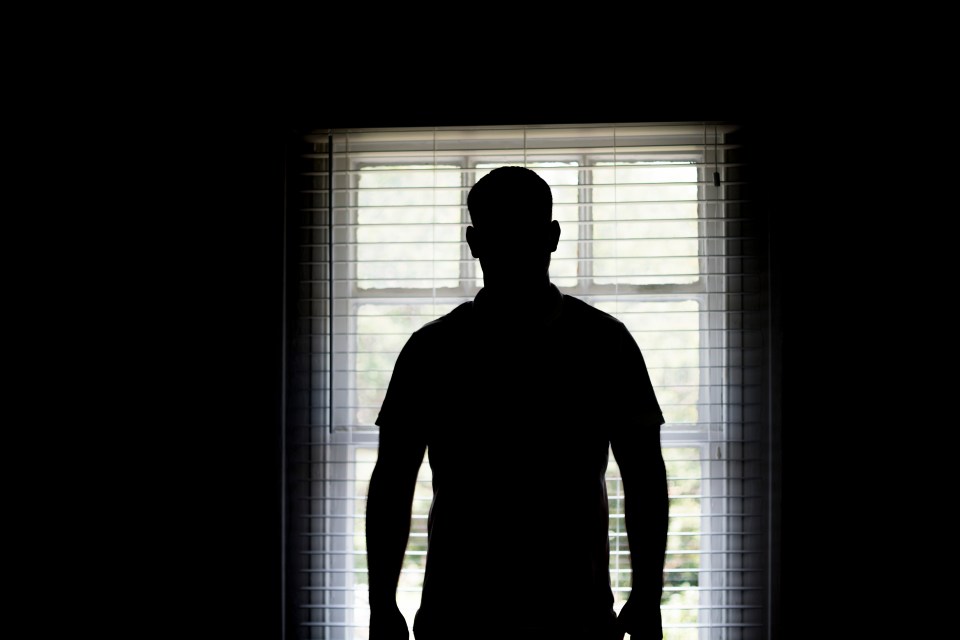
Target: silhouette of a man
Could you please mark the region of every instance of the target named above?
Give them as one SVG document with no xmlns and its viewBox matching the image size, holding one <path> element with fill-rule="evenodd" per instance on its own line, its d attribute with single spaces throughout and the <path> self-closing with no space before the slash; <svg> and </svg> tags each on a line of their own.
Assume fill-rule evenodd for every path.
<svg viewBox="0 0 960 640">
<path fill-rule="evenodd" d="M 466 241 L 483 268 L 484 286 L 475 298 L 414 332 L 399 355 L 377 423 L 380 427 L 379 452 L 368 495 L 367 526 L 371 640 L 407 639 L 407 626 L 395 598 L 409 531 L 412 501 L 418 469 L 428 448 L 433 477 L 426 569 L 420 607 L 414 622 L 415 639 L 621 640 L 625 632 L 641 640 L 661 638 L 660 602 L 668 520 L 667 483 L 658 435 L 663 418 L 638 346 L 622 322 L 574 297 L 562 294 L 549 280 L 549 261 L 559 242 L 560 226 L 553 220 L 551 188 L 533 171 L 519 167 L 500 167 L 478 181 L 467 197 L 472 226 L 467 228 Z M 614 611 L 609 572 L 608 513 L 605 473 L 611 448 L 622 472 L 633 589 L 618 618 Z"/>
</svg>

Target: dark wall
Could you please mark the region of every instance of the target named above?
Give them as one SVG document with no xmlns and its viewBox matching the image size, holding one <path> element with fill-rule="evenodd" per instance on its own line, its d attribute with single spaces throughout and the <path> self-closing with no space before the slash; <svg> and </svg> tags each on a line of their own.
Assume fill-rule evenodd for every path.
<svg viewBox="0 0 960 640">
<path fill-rule="evenodd" d="M 274 123 L 252 119 L 243 124 L 230 118 L 220 122 L 215 119 L 185 128 L 163 155 L 167 165 L 178 174 L 177 184 L 163 197 L 162 265 L 156 278 L 162 287 L 153 294 L 157 365 L 150 376 L 159 410 L 150 419 L 151 435 L 145 439 L 156 478 L 158 544 L 156 586 L 150 590 L 163 605 L 158 611 L 160 627 L 205 637 L 279 637 L 281 565 L 281 386 L 282 382 L 284 161 L 283 130 Z"/>
</svg>

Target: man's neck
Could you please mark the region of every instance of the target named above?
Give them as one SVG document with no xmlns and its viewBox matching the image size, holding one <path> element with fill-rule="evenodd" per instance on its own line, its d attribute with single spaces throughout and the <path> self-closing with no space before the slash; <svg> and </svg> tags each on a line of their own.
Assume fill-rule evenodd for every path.
<svg viewBox="0 0 960 640">
<path fill-rule="evenodd" d="M 549 276 L 535 281 L 522 283 L 515 282 L 499 283 L 491 283 L 484 279 L 484 292 L 492 299 L 523 303 L 528 303 L 538 301 L 550 295 L 552 289 Z"/>
<path fill-rule="evenodd" d="M 534 285 L 520 287 L 516 286 L 502 287 L 486 285 L 477 297 L 477 301 L 489 314 L 497 316 L 503 315 L 514 318 L 523 317 L 536 317 L 550 314 L 558 301 L 559 292 L 546 277 L 542 282 Z"/>
</svg>

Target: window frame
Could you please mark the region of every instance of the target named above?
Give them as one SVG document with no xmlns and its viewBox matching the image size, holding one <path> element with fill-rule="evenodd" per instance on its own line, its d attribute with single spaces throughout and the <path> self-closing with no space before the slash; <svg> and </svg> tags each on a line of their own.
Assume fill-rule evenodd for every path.
<svg viewBox="0 0 960 640">
<path fill-rule="evenodd" d="M 294 132 L 289 151 L 287 218 L 288 254 L 286 277 L 289 302 L 284 425 L 284 538 L 287 544 L 284 602 L 290 634 L 341 638 L 351 633 L 344 625 L 343 609 L 325 595 L 338 592 L 331 574 L 343 558 L 332 524 L 341 521 L 334 509 L 341 488 L 323 479 L 352 476 L 337 465 L 353 457 L 339 445 L 350 440 L 376 442 L 376 432 L 334 432 L 331 402 L 335 385 L 343 385 L 344 373 L 332 371 L 334 336 L 349 335 L 341 317 L 333 318 L 333 306 L 349 298 L 333 282 L 334 257 L 343 260 L 341 236 L 332 237 L 334 222 L 343 225 L 350 158 L 363 151 L 407 149 L 426 161 L 432 147 L 448 158 L 461 150 L 486 149 L 490 140 L 505 140 L 512 164 L 520 164 L 521 138 L 525 157 L 529 140 L 535 153 L 555 147 L 612 150 L 656 148 L 695 149 L 704 154 L 699 190 L 723 197 L 720 211 L 700 194 L 698 219 L 710 233 L 699 233 L 703 243 L 719 246 L 698 251 L 716 262 L 705 273 L 717 272 L 717 263 L 730 271 L 718 288 L 707 282 L 708 304 L 727 311 L 714 315 L 704 308 L 699 319 L 710 340 L 699 343 L 722 366 L 713 366 L 700 382 L 715 389 L 714 374 L 726 385 L 719 405 L 708 399 L 729 431 L 707 435 L 721 443 L 722 460 L 716 460 L 714 447 L 700 448 L 700 468 L 715 467 L 700 474 L 704 481 L 720 480 L 727 487 L 715 492 L 719 511 L 726 502 L 743 497 L 722 519 L 732 555 L 723 591 L 723 609 L 700 614 L 701 631 L 685 630 L 682 637 L 754 639 L 768 635 L 779 619 L 779 462 L 781 424 L 779 390 L 781 380 L 779 302 L 771 232 L 778 213 L 762 193 L 764 174 L 757 174 L 760 159 L 751 123 L 705 122 L 592 123 L 453 127 L 324 128 Z M 709 179 L 710 170 L 719 171 L 723 182 L 718 190 Z M 377 369 L 386 371 L 382 357 Z M 754 575 L 740 573 L 742 566 Z"/>
<path fill-rule="evenodd" d="M 701 339 L 698 360 L 701 373 L 698 406 L 711 414 L 705 417 L 701 414 L 697 424 L 707 426 L 684 429 L 661 429 L 662 447 L 692 447 L 700 451 L 701 483 L 711 482 L 709 492 L 702 483 L 700 503 L 701 560 L 697 572 L 699 576 L 700 607 L 715 605 L 714 599 L 723 594 L 713 582 L 714 566 L 714 538 L 723 541 L 726 531 L 716 531 L 713 514 L 714 496 L 726 495 L 726 476 L 722 472 L 722 460 L 714 460 L 709 426 L 724 421 L 722 404 L 714 396 L 721 394 L 723 382 L 714 379 L 727 364 L 713 361 L 726 359 L 724 331 L 710 325 L 717 310 L 710 307 L 712 301 L 707 278 L 722 275 L 708 269 L 705 262 L 711 258 L 709 243 L 718 240 L 707 236 L 707 153 L 688 152 L 681 160 L 693 163 L 697 169 L 697 208 L 699 276 L 695 283 L 631 284 L 596 284 L 591 268 L 593 237 L 578 237 L 577 286 L 563 286 L 563 291 L 592 303 L 606 299 L 636 298 L 645 301 L 694 300 L 697 304 Z M 427 164 L 425 156 L 403 162 L 382 153 L 370 154 L 358 153 L 351 159 L 347 205 L 333 206 L 334 229 L 345 226 L 347 235 L 347 274 L 346 295 L 334 296 L 334 320 L 347 330 L 334 332 L 334 352 L 348 359 L 345 367 L 334 362 L 334 369 L 356 370 L 356 350 L 348 343 L 358 335 L 357 319 L 359 306 L 367 304 L 431 304 L 441 300 L 471 299 L 481 287 L 475 283 L 479 271 L 470 256 L 466 242 L 462 241 L 458 286 L 432 289 L 412 288 L 360 288 L 357 277 L 357 237 L 359 209 L 360 173 L 363 168 Z M 355 378 L 354 383 L 334 391 L 334 426 L 330 443 L 345 456 L 334 467 L 356 481 L 356 462 L 359 449 L 377 450 L 378 434 L 373 428 L 358 427 L 356 419 L 337 418 L 338 412 L 355 412 L 358 405 Z M 651 161 L 650 154 L 591 153 L 538 156 L 536 162 L 577 162 L 577 199 L 579 231 L 593 229 L 592 176 L 599 162 Z M 461 189 L 460 224 L 470 224 L 465 194 L 481 164 L 496 164 L 499 159 L 515 165 L 517 158 L 483 154 L 446 155 L 437 163 L 444 165 L 460 163 Z M 354 593 L 353 573 L 344 573 L 348 593 Z M 345 224 L 335 220 L 344 210 L 347 215 Z M 348 609 L 347 624 L 352 623 L 353 609 Z M 348 522 L 361 515 L 351 511 Z M 678 161 L 676 155 L 663 161 Z"/>
</svg>

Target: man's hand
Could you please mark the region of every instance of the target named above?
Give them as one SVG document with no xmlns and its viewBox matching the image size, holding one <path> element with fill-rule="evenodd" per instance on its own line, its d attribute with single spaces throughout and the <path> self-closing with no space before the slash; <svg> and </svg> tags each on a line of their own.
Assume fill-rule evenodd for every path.
<svg viewBox="0 0 960 640">
<path fill-rule="evenodd" d="M 659 605 L 649 605 L 637 606 L 633 599 L 628 599 L 617 618 L 611 640 L 623 640 L 626 633 L 631 633 L 631 640 L 662 640 L 662 623 Z"/>
<path fill-rule="evenodd" d="M 409 633 L 406 621 L 402 614 L 396 606 L 382 610 L 377 609 L 371 610 L 370 625 L 370 640 L 409 640 Z"/>
</svg>

